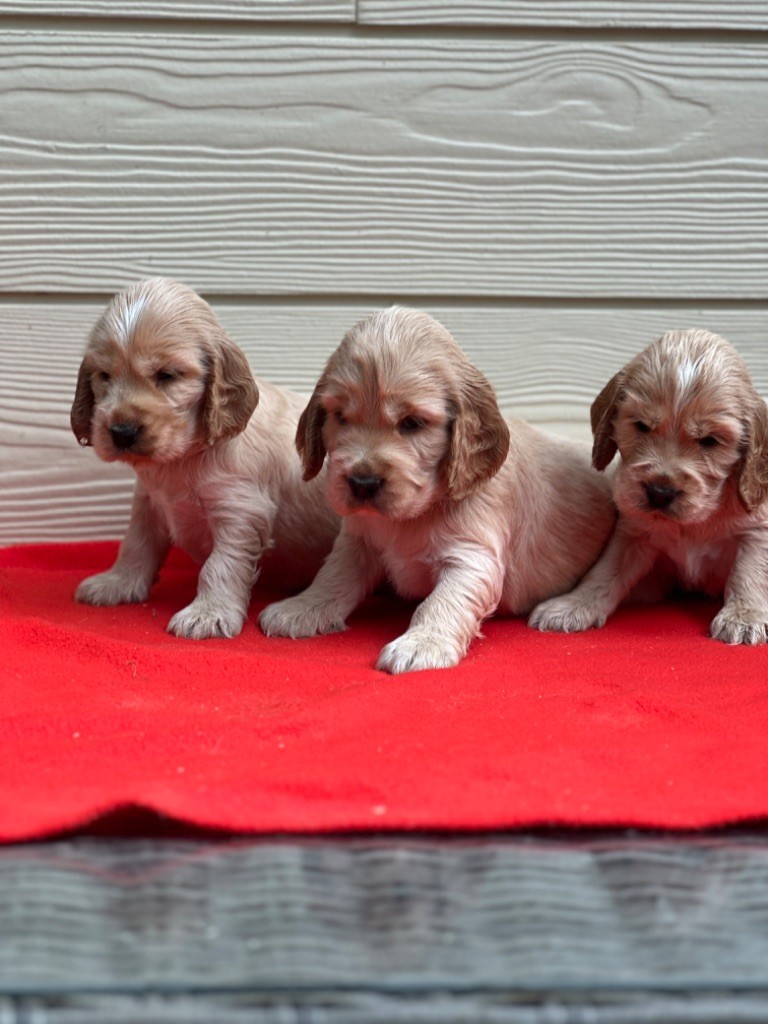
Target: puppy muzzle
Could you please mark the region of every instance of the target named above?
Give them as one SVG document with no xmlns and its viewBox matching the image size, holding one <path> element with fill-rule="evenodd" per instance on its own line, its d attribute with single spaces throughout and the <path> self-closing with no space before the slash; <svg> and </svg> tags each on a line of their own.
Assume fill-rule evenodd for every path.
<svg viewBox="0 0 768 1024">
<path fill-rule="evenodd" d="M 109 432 L 112 442 L 116 449 L 126 451 L 132 449 L 138 440 L 142 432 L 143 428 L 138 424 L 130 422 L 119 422 L 114 424 L 109 428 Z"/>
<path fill-rule="evenodd" d="M 666 481 L 648 481 L 643 484 L 643 488 L 646 496 L 647 506 L 651 511 L 669 512 L 673 504 L 682 492 Z"/>
<path fill-rule="evenodd" d="M 385 483 L 384 478 L 376 475 L 350 475 L 347 479 L 348 486 L 353 497 L 361 503 L 370 502 L 378 495 Z"/>
</svg>

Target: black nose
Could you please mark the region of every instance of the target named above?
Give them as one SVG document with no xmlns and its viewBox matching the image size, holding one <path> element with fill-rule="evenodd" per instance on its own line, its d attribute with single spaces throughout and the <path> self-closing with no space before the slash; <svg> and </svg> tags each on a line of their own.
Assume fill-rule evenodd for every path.
<svg viewBox="0 0 768 1024">
<path fill-rule="evenodd" d="M 350 489 L 353 495 L 360 500 L 371 498 L 380 490 L 384 482 L 383 478 L 369 475 L 367 476 L 352 476 L 348 477 L 348 481 Z"/>
<path fill-rule="evenodd" d="M 141 431 L 141 426 L 130 423 L 116 423 L 110 429 L 110 434 L 115 447 L 122 450 L 126 450 L 132 447 L 136 441 Z"/>
<path fill-rule="evenodd" d="M 678 490 L 666 484 L 650 483 L 646 483 L 644 486 L 649 504 L 652 508 L 661 509 L 667 508 L 679 494 Z"/>
</svg>

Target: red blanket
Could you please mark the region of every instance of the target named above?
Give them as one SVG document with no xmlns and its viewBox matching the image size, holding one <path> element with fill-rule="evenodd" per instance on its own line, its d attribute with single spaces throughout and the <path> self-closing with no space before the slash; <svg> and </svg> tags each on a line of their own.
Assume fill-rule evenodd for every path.
<svg viewBox="0 0 768 1024">
<path fill-rule="evenodd" d="M 573 636 L 541 635 L 515 620 L 492 619 L 460 668 L 390 677 L 372 668 L 381 645 L 406 628 L 411 608 L 391 598 L 374 597 L 352 619 L 347 634 L 301 641 L 265 639 L 254 625 L 255 612 L 272 596 L 258 591 L 245 632 L 236 640 L 181 641 L 164 632 L 169 616 L 194 596 L 196 572 L 184 556 L 174 553 L 146 605 L 102 609 L 76 605 L 71 596 L 79 579 L 112 563 L 113 544 L 22 547 L 0 552 L 0 610 L 2 689 L 0 732 L 0 838 L 8 840 L 39 836 L 81 824 L 118 807 L 141 806 L 199 825 L 238 830 L 490 829 L 547 824 L 699 827 L 765 816 L 768 811 L 768 649 L 729 648 L 705 637 L 715 605 L 698 601 L 620 611 L 603 630 Z"/>
</svg>

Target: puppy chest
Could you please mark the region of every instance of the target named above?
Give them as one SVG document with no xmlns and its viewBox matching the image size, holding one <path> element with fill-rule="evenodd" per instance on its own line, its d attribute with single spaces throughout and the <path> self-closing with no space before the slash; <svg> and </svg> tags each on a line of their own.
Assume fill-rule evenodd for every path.
<svg viewBox="0 0 768 1024">
<path fill-rule="evenodd" d="M 390 581 L 400 595 L 407 598 L 425 598 L 434 588 L 437 577 L 437 567 L 435 563 L 419 557 L 395 554 L 391 552 L 384 556 L 385 570 Z"/>
<path fill-rule="evenodd" d="M 173 543 L 185 550 L 199 563 L 207 560 L 212 548 L 212 537 L 207 517 L 200 503 L 192 499 L 178 500 L 172 503 L 160 501 L 159 506 L 164 517 Z"/>
<path fill-rule="evenodd" d="M 677 567 L 681 582 L 686 589 L 699 591 L 714 596 L 721 595 L 731 571 L 739 543 L 735 538 L 723 541 L 697 544 L 682 544 L 666 552 Z"/>
</svg>

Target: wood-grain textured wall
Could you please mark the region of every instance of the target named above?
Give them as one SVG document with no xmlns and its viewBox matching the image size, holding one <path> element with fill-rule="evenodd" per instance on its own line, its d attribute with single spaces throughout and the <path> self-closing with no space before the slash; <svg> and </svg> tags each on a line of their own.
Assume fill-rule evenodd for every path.
<svg viewBox="0 0 768 1024">
<path fill-rule="evenodd" d="M 185 280 L 207 296 L 260 375 L 306 392 L 344 329 L 364 313 L 395 300 L 422 307 L 440 316 L 495 384 L 503 407 L 559 432 L 587 438 L 589 400 L 624 359 L 666 328 L 701 324 L 729 336 L 744 353 L 764 394 L 768 392 L 768 6 L 763 2 L 632 0 L 539 3 L 450 0 L 129 0 L 119 7 L 101 0 L 0 2 L 0 542 L 118 536 L 126 521 L 132 476 L 79 449 L 67 426 L 75 375 L 88 327 L 114 290 L 144 275 L 162 273 Z"/>
</svg>

